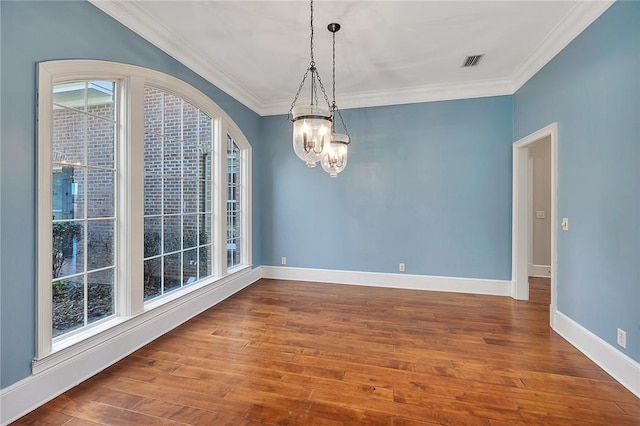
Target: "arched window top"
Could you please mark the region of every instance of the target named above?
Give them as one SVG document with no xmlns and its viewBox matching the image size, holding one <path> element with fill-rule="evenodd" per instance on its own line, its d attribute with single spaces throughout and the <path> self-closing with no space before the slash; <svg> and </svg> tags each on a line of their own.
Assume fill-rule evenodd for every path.
<svg viewBox="0 0 640 426">
<path fill-rule="evenodd" d="M 224 110 L 217 105 L 212 99 L 193 86 L 171 75 L 158 71 L 134 65 L 98 60 L 58 60 L 54 61 L 41 62 L 38 69 L 39 75 L 39 83 L 42 84 L 43 79 L 55 83 L 78 80 L 119 80 L 123 79 L 132 80 L 142 79 L 147 86 L 152 86 L 180 97 L 201 110 L 211 117 L 223 119 L 228 127 L 229 132 L 233 132 L 235 141 L 241 149 L 250 150 L 251 145 L 239 127 Z"/>
</svg>

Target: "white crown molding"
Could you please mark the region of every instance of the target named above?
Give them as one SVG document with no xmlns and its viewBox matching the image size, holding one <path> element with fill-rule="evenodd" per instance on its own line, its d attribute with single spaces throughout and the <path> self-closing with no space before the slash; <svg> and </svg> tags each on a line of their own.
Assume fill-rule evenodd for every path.
<svg viewBox="0 0 640 426">
<path fill-rule="evenodd" d="M 514 94 L 519 89 L 581 33 L 613 4 L 616 0 L 597 0 L 593 1 L 582 1 L 576 4 L 570 12 L 564 18 L 531 53 L 518 67 L 511 76 L 511 80 Z"/>
<path fill-rule="evenodd" d="M 513 94 L 513 88 L 510 80 L 506 79 L 477 81 L 452 84 L 444 84 L 386 90 L 364 92 L 358 93 L 341 93 L 339 107 L 342 109 L 396 105 L 428 102 L 508 95 Z M 282 100 L 264 103 L 260 115 L 273 115 L 286 114 L 290 107 L 290 100 Z"/>
<path fill-rule="evenodd" d="M 93 5 L 171 56 L 255 112 L 259 113 L 262 106 L 262 101 L 250 92 L 231 76 L 223 72 L 213 63 L 200 55 L 183 39 L 168 27 L 156 20 L 153 16 L 149 14 L 134 1 L 108 0 L 87 0 Z"/>
<path fill-rule="evenodd" d="M 404 104 L 507 95 L 512 95 L 575 38 L 615 2 L 610 0 L 596 0 L 594 1 L 580 1 L 516 69 L 510 77 L 503 79 L 436 85 L 346 94 L 341 94 L 340 109 Z M 286 114 L 290 107 L 290 99 L 265 102 L 251 92 L 231 76 L 223 72 L 210 61 L 203 58 L 188 43 L 169 28 L 155 19 L 133 1 L 103 0 L 87 0 L 92 4 L 147 40 L 261 116 Z"/>
<path fill-rule="evenodd" d="M 638 397 L 640 398 L 640 364 L 626 355 L 616 348 L 591 332 L 561 312 L 556 311 L 553 325 L 553 329 L 562 337 L 570 343 L 609 374 L 617 381 Z"/>
</svg>

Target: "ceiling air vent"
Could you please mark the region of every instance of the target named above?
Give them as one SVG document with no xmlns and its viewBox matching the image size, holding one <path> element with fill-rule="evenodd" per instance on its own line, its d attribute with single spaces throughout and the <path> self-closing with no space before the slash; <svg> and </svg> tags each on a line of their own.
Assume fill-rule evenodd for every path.
<svg viewBox="0 0 640 426">
<path fill-rule="evenodd" d="M 473 55 L 466 57 L 465 61 L 463 62 L 462 67 L 470 67 L 477 66 L 482 58 L 483 58 L 484 54 L 479 54 L 477 55 Z"/>
</svg>

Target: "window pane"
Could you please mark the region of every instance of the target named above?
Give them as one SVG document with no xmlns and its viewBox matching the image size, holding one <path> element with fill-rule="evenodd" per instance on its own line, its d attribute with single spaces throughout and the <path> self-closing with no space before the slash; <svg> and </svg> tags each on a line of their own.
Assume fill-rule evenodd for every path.
<svg viewBox="0 0 640 426">
<path fill-rule="evenodd" d="M 204 148 L 202 152 L 210 153 L 211 151 L 213 137 L 212 126 L 212 119 L 206 114 L 200 111 L 199 126 L 199 144 Z"/>
<path fill-rule="evenodd" d="M 110 217 L 114 217 L 114 193 L 115 187 L 114 176 L 114 172 L 109 170 L 95 169 L 87 169 L 88 178 L 87 197 L 87 213 L 89 218 Z"/>
<path fill-rule="evenodd" d="M 88 271 L 114 265 L 114 220 L 98 220 L 88 222 L 88 249 L 87 247 L 88 267 Z"/>
<path fill-rule="evenodd" d="M 200 228 L 199 237 L 199 245 L 203 245 L 211 243 L 211 238 L 212 222 L 211 224 L 212 218 L 212 214 L 200 214 L 199 217 L 199 230 Z"/>
<path fill-rule="evenodd" d="M 183 213 L 196 213 L 201 210 L 199 204 L 198 181 L 194 180 L 186 179 L 183 182 Z"/>
<path fill-rule="evenodd" d="M 183 218 L 183 249 L 187 249 L 195 247 L 198 245 L 198 215 L 185 215 Z"/>
<path fill-rule="evenodd" d="M 161 254 L 161 247 L 162 231 L 161 227 L 162 221 L 161 217 L 144 218 L 144 258 L 156 256 Z"/>
<path fill-rule="evenodd" d="M 54 220 L 77 219 L 82 219 L 84 216 L 85 169 L 81 168 L 79 169 L 72 166 L 54 166 L 52 173 L 52 216 Z"/>
<path fill-rule="evenodd" d="M 211 246 L 207 245 L 199 248 L 198 251 L 199 259 L 198 263 L 199 273 L 199 279 L 201 279 L 211 275 L 212 274 L 211 255 Z"/>
<path fill-rule="evenodd" d="M 209 153 L 203 157 L 202 173 L 201 178 L 204 180 L 210 179 L 212 171 L 212 155 L 213 154 Z"/>
<path fill-rule="evenodd" d="M 89 324 L 98 320 L 114 314 L 114 268 L 87 274 L 88 285 L 87 294 L 87 318 Z"/>
<path fill-rule="evenodd" d="M 144 112 L 144 118 L 145 132 L 157 134 L 161 134 L 162 130 L 163 116 L 163 92 L 157 89 L 149 87 L 145 87 Z"/>
<path fill-rule="evenodd" d="M 53 235 L 52 236 L 52 276 L 54 279 L 84 272 L 84 222 L 54 222 L 52 226 Z"/>
<path fill-rule="evenodd" d="M 164 98 L 163 103 L 164 107 L 163 114 L 163 129 L 162 133 L 166 136 L 176 141 L 180 141 L 182 138 L 182 99 L 173 95 L 168 93 L 164 93 Z"/>
<path fill-rule="evenodd" d="M 227 266 L 230 267 L 240 264 L 240 244 L 239 223 L 235 223 L 237 224 L 232 228 L 231 237 L 227 242 L 227 258 L 228 262 Z"/>
<path fill-rule="evenodd" d="M 199 197 L 200 195 L 199 210 L 201 212 L 210 212 L 212 209 L 211 205 L 212 203 L 212 186 L 211 181 L 199 181 Z"/>
<path fill-rule="evenodd" d="M 87 183 L 87 172 L 86 168 L 75 167 L 73 171 L 71 190 L 73 198 L 73 219 L 82 219 L 86 217 L 86 207 L 85 203 L 86 199 Z"/>
<path fill-rule="evenodd" d="M 198 136 L 199 128 L 198 124 L 199 116 L 199 110 L 195 107 L 187 102 L 183 102 L 183 109 L 182 113 L 183 125 L 182 140 L 187 143 L 196 144 L 198 143 Z"/>
<path fill-rule="evenodd" d="M 84 324 L 84 276 L 53 281 L 52 286 L 52 336 L 56 337 L 60 335 L 83 326 Z"/>
<path fill-rule="evenodd" d="M 239 219 L 238 213 L 232 212 L 228 212 L 227 217 L 227 238 L 229 241 L 236 238 L 240 237 L 239 230 L 240 230 Z"/>
<path fill-rule="evenodd" d="M 75 164 L 73 165 L 85 164 L 85 144 L 86 114 L 64 108 L 54 109 L 53 118 L 53 136 L 52 159 L 54 163 L 65 164 Z"/>
<path fill-rule="evenodd" d="M 184 252 L 183 261 L 183 284 L 190 284 L 197 281 L 198 267 L 198 258 L 197 249 L 192 249 Z"/>
<path fill-rule="evenodd" d="M 236 200 L 232 198 L 228 200 L 227 205 L 227 211 L 230 212 L 239 212 L 241 207 L 240 202 L 239 200 Z"/>
<path fill-rule="evenodd" d="M 158 176 L 162 175 L 162 137 L 154 134 L 145 133 L 144 148 L 144 168 L 145 174 L 152 174 Z"/>
<path fill-rule="evenodd" d="M 181 246 L 181 216 L 169 216 L 164 218 L 164 252 L 168 253 L 180 250 Z"/>
<path fill-rule="evenodd" d="M 161 295 L 161 280 L 162 266 L 161 261 L 163 260 L 159 257 L 154 259 L 144 260 L 144 299 L 146 300 Z"/>
<path fill-rule="evenodd" d="M 183 165 L 184 177 L 193 179 L 202 178 L 201 174 L 201 170 L 204 160 L 202 156 L 200 146 L 193 144 L 183 144 L 183 158 L 184 162 Z"/>
<path fill-rule="evenodd" d="M 87 142 L 88 146 L 87 153 L 87 164 L 89 165 L 110 168 L 114 167 L 115 128 L 112 119 L 107 120 L 88 115 L 87 118 Z"/>
<path fill-rule="evenodd" d="M 164 190 L 163 213 L 168 214 L 172 214 L 181 213 L 182 209 L 182 180 L 178 179 L 168 179 L 166 178 L 163 180 L 164 184 L 163 192 Z"/>
<path fill-rule="evenodd" d="M 164 289 L 165 293 L 180 287 L 182 282 L 181 265 L 181 253 L 175 253 L 175 254 L 164 256 L 164 269 L 163 273 L 164 279 Z"/>
<path fill-rule="evenodd" d="M 87 83 L 87 97 L 86 110 L 91 114 L 113 121 L 115 117 L 114 101 L 115 97 L 115 83 L 112 81 L 91 81 Z"/>
<path fill-rule="evenodd" d="M 167 177 L 182 177 L 182 143 L 176 140 L 168 138 L 164 138 L 163 155 L 163 174 Z"/>
<path fill-rule="evenodd" d="M 236 265 L 238 264 L 238 262 L 236 258 L 237 249 L 235 243 L 227 243 L 227 268 L 231 268 Z"/>
<path fill-rule="evenodd" d="M 145 175 L 144 182 L 144 215 L 161 214 L 162 212 L 162 178 L 153 176 Z"/>
<path fill-rule="evenodd" d="M 76 82 L 68 82 L 55 85 L 53 91 L 53 98 L 54 110 L 58 110 L 62 107 L 76 109 L 80 111 L 86 111 L 85 104 L 86 106 L 87 88 L 88 82 L 84 81 L 80 81 Z"/>
<path fill-rule="evenodd" d="M 229 185 L 227 189 L 227 194 L 229 202 L 230 201 L 236 206 L 239 206 L 240 200 L 240 193 L 241 189 L 240 186 L 236 185 Z M 239 208 L 237 207 L 235 208 L 239 210 Z"/>
<path fill-rule="evenodd" d="M 241 207 L 240 203 L 241 195 L 241 163 L 240 150 L 231 137 L 228 134 L 227 139 L 227 248 L 227 267 L 230 268 L 240 264 L 241 221 Z"/>
</svg>

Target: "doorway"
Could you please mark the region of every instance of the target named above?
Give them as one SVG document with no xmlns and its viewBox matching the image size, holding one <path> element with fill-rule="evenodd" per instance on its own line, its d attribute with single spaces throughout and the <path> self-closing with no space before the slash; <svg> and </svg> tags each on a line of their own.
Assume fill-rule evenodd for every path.
<svg viewBox="0 0 640 426">
<path fill-rule="evenodd" d="M 531 193 L 533 184 L 530 171 L 530 149 L 534 143 L 548 139 L 550 144 L 550 173 L 551 189 L 550 212 L 551 233 L 550 262 L 551 269 L 550 278 L 550 290 L 551 294 L 549 310 L 551 327 L 553 328 L 556 309 L 557 283 L 557 258 L 556 254 L 557 242 L 557 123 L 553 123 L 519 140 L 513 144 L 513 186 L 512 249 L 512 297 L 519 300 L 529 300 L 529 278 L 532 241 L 531 222 L 532 224 Z"/>
</svg>

